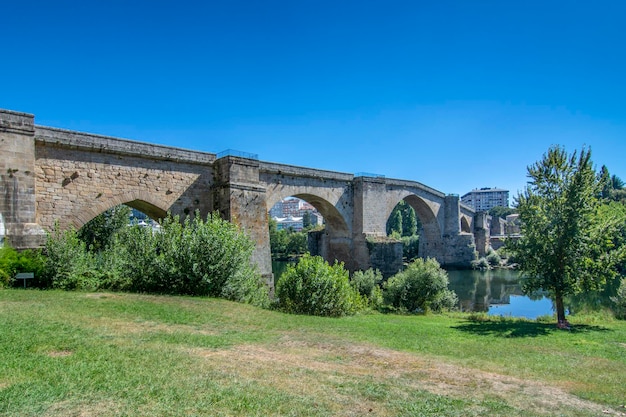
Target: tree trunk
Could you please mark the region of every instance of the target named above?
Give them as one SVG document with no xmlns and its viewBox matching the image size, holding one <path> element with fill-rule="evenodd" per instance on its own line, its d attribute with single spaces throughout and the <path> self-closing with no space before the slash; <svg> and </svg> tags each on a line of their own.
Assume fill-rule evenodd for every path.
<svg viewBox="0 0 626 417">
<path fill-rule="evenodd" d="M 569 324 L 567 321 L 565 317 L 565 311 L 564 307 L 563 298 L 561 294 L 556 294 L 555 296 L 555 300 L 557 315 L 557 327 L 562 328 L 569 328 Z"/>
</svg>

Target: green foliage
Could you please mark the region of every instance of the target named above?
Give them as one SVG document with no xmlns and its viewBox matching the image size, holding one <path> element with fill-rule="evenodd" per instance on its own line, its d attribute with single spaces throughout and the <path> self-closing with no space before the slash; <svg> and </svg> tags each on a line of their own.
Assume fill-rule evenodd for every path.
<svg viewBox="0 0 626 417">
<path fill-rule="evenodd" d="M 412 261 L 414 259 L 418 257 L 419 243 L 419 235 L 414 235 L 412 236 L 403 236 L 401 239 L 403 243 L 403 258 L 408 261 Z"/>
<path fill-rule="evenodd" d="M 213 296 L 265 306 L 269 303 L 266 287 L 259 274 L 251 267 L 250 260 L 254 245 L 235 225 L 220 218 L 217 214 L 209 215 L 205 222 L 197 213 L 193 220 L 188 217 L 181 222 L 178 217 L 169 216 L 163 220 L 161 229 L 157 233 L 148 228 L 136 226 L 120 228 L 111 238 L 110 244 L 103 250 L 97 253 L 87 250 L 85 242 L 78 238 L 78 234 L 72 230 L 61 233 L 57 231 L 50 236 L 46 245 L 46 284 L 55 288 L 92 290 L 105 289 L 156 293 Z"/>
<path fill-rule="evenodd" d="M 404 270 L 389 279 L 385 284 L 383 294 L 385 304 L 394 310 L 411 313 L 433 311 L 437 312 L 453 308 L 457 302 L 457 297 L 455 293 L 448 289 L 448 279 L 447 272 L 443 270 L 435 259 L 430 258 L 425 260 L 417 259 Z"/>
<path fill-rule="evenodd" d="M 277 225 L 275 220 L 270 218 L 269 221 L 270 248 L 273 259 L 281 259 L 304 254 L 308 252 L 308 239 L 306 231 L 297 232 L 290 229 L 284 229 L 278 230 Z"/>
<path fill-rule="evenodd" d="M 482 258 L 476 259 L 471 261 L 471 265 L 472 269 L 476 270 L 480 270 L 483 271 L 491 269 L 491 267 L 489 261 L 484 257 L 480 257 Z"/>
<path fill-rule="evenodd" d="M 89 221 L 78 231 L 78 238 L 85 242 L 88 248 L 94 251 L 102 250 L 108 246 L 116 232 L 126 227 L 128 223 L 131 211 L 130 207 L 123 205 L 119 205 L 108 210 Z"/>
<path fill-rule="evenodd" d="M 394 209 L 390 217 L 387 228 L 388 230 L 388 235 L 392 235 L 396 234 L 401 236 L 403 231 L 402 215 L 400 211 Z"/>
<path fill-rule="evenodd" d="M 497 217 L 505 219 L 508 215 L 517 213 L 517 210 L 513 208 L 500 206 L 497 206 L 492 208 L 488 211 L 489 215 L 493 217 Z"/>
<path fill-rule="evenodd" d="M 626 205 L 626 190 L 624 187 L 624 181 L 615 175 L 610 175 L 607 167 L 603 165 L 599 174 L 598 179 L 601 189 L 600 195 L 602 199 L 620 202 Z"/>
<path fill-rule="evenodd" d="M 20 252 L 8 246 L 0 247 L 0 288 L 9 286 L 17 273 L 24 272 L 33 272 L 37 281 L 40 278 L 44 269 L 44 259 L 39 250 L 28 250 Z"/>
<path fill-rule="evenodd" d="M 501 262 L 501 258 L 499 254 L 491 248 L 490 248 L 485 258 L 491 267 L 495 267 L 500 266 Z"/>
<path fill-rule="evenodd" d="M 623 320 L 626 319 L 626 278 L 622 278 L 619 287 L 617 291 L 617 295 L 615 297 L 611 297 L 611 301 L 615 304 L 614 305 L 613 309 L 616 317 Z"/>
<path fill-rule="evenodd" d="M 207 295 L 263 304 L 261 293 L 267 293 L 258 273 L 249 266 L 254 245 L 235 225 L 222 219 L 216 214 L 212 214 L 204 221 L 198 214 L 191 220 L 188 216 L 182 223 L 178 217 L 168 216 L 162 223 L 159 232 L 153 232 L 149 229 L 135 226 L 122 229 L 115 237 L 111 252 L 108 256 L 112 273 L 109 277 L 108 285 L 113 288 L 125 290 L 174 294 Z"/>
<path fill-rule="evenodd" d="M 598 253 L 594 239 L 599 236 L 594 231 L 594 224 L 601 184 L 592 167 L 590 151 L 583 149 L 578 157 L 576 152 L 568 156 L 562 148 L 554 146 L 550 148 L 541 160 L 528 168 L 529 183 L 524 193 L 518 195 L 518 207 L 521 224 L 521 238 L 517 240 L 507 240 L 507 247 L 515 254 L 524 275 L 528 278 L 524 289 L 526 293 L 541 289 L 548 291 L 556 305 L 557 317 L 560 323 L 565 321 L 565 315 L 563 301 L 564 296 L 602 287 L 607 277 L 599 263 Z"/>
<path fill-rule="evenodd" d="M 368 304 L 372 308 L 377 309 L 382 306 L 382 291 L 380 285 L 383 279 L 382 273 L 378 270 L 373 270 L 371 268 L 365 271 L 356 271 L 351 278 L 350 283 L 352 286 Z"/>
<path fill-rule="evenodd" d="M 296 265 L 289 265 L 279 280 L 276 286 L 277 308 L 285 312 L 291 313 L 335 317 L 356 313 L 363 305 L 360 295 L 350 284 L 347 271 L 342 264 L 337 263 L 330 265 L 320 257 L 305 254 Z"/>
<path fill-rule="evenodd" d="M 387 222 L 386 228 L 387 228 L 387 236 L 398 235 L 402 237 L 408 237 L 416 235 L 416 234 L 421 227 L 421 223 L 417 217 L 414 210 L 406 201 L 402 200 L 394 208 Z"/>
<path fill-rule="evenodd" d="M 42 285 L 67 290 L 80 290 L 93 291 L 100 287 L 102 275 L 96 264 L 96 256 L 88 251 L 85 242 L 78 237 L 78 233 L 73 229 L 62 232 L 56 229 L 49 235 L 44 249 L 45 259 L 45 270 Z"/>
</svg>

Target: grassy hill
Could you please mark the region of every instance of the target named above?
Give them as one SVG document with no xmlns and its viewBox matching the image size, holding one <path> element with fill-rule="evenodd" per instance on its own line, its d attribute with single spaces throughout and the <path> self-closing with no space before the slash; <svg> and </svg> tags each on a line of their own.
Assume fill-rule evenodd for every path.
<svg viewBox="0 0 626 417">
<path fill-rule="evenodd" d="M 216 299 L 111 293 L 86 293 L 8 289 L 0 291 L 0 416 L 145 416 L 149 415 L 228 416 L 577 416 L 626 415 L 626 323 L 590 317 L 572 318 L 573 331 L 556 331 L 554 324 L 508 320 L 470 320 L 470 316 L 457 314 L 444 315 L 408 316 L 371 314 L 337 319 L 289 315 Z"/>
</svg>

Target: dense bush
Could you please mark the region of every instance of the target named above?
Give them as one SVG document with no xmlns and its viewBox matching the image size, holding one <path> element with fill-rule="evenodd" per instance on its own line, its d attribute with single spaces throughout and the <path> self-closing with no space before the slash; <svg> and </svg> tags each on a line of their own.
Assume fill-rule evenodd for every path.
<svg viewBox="0 0 626 417">
<path fill-rule="evenodd" d="M 354 313 L 363 307 L 363 303 L 359 294 L 350 284 L 347 272 L 341 264 L 336 263 L 331 266 L 320 257 L 305 254 L 296 265 L 289 265 L 279 280 L 276 286 L 277 308 L 283 311 L 290 313 L 337 317 Z"/>
<path fill-rule="evenodd" d="M 8 246 L 0 247 L 0 288 L 7 286 L 11 284 L 16 274 L 22 272 L 33 272 L 36 280 L 39 280 L 44 269 L 44 259 L 38 250 L 28 250 L 20 252 Z"/>
<path fill-rule="evenodd" d="M 476 259 L 471 261 L 471 265 L 472 269 L 479 270 L 487 270 L 491 269 L 489 262 L 485 257 L 480 257 L 482 258 Z"/>
<path fill-rule="evenodd" d="M 85 242 L 79 239 L 76 231 L 72 229 L 62 232 L 56 228 L 48 237 L 44 250 L 45 258 L 45 268 L 42 281 L 44 286 L 69 290 L 97 290 L 101 285 L 101 270 L 96 263 L 96 257 L 88 250 Z"/>
<path fill-rule="evenodd" d="M 194 295 L 206 295 L 263 305 L 269 304 L 267 289 L 259 273 L 251 267 L 250 260 L 254 245 L 237 227 L 214 214 L 207 216 L 206 222 L 197 214 L 193 220 L 188 218 L 182 222 L 176 217 L 169 217 L 164 220 L 158 232 L 137 226 L 121 228 L 110 240 L 111 244 L 97 253 L 90 252 L 75 231 L 57 232 L 51 235 L 46 246 L 46 274 L 48 278 L 48 285 L 56 288 L 89 290 L 102 289 Z"/>
<path fill-rule="evenodd" d="M 390 309 L 403 312 L 415 312 L 440 311 L 453 308 L 457 302 L 457 297 L 455 293 L 448 289 L 448 279 L 447 272 L 443 270 L 435 259 L 430 258 L 426 260 L 417 259 L 413 262 L 403 271 L 390 278 L 385 284 L 383 294 L 385 304 Z"/>
<path fill-rule="evenodd" d="M 489 250 L 486 256 L 486 259 L 490 266 L 495 267 L 500 266 L 501 260 L 501 258 L 499 254 L 491 248 L 489 248 Z"/>
<path fill-rule="evenodd" d="M 417 258 L 418 254 L 419 244 L 419 235 L 414 235 L 410 236 L 404 236 L 401 238 L 403 245 L 403 258 L 409 261 L 411 261 L 416 258 Z"/>
<path fill-rule="evenodd" d="M 356 271 L 351 278 L 350 283 L 355 290 L 358 291 L 364 301 L 372 308 L 377 309 L 382 306 L 382 291 L 380 287 L 383 277 L 379 270 L 369 269 L 365 271 Z"/>
</svg>

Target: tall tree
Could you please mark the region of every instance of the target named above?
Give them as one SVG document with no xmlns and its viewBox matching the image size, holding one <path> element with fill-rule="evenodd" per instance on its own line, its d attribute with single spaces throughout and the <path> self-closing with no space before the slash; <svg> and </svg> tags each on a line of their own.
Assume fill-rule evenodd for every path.
<svg viewBox="0 0 626 417">
<path fill-rule="evenodd" d="M 599 175 L 599 178 L 601 190 L 601 198 L 607 199 L 611 197 L 611 193 L 613 189 L 612 184 L 611 177 L 607 167 L 604 164 L 601 168 Z"/>
<path fill-rule="evenodd" d="M 390 218 L 388 222 L 387 227 L 388 235 L 396 234 L 401 237 L 403 228 L 402 215 L 400 211 L 394 209 Z"/>
<path fill-rule="evenodd" d="M 417 231 L 417 220 L 415 212 L 413 208 L 404 200 L 400 202 L 400 210 L 402 214 L 402 223 L 403 227 L 402 234 L 403 237 L 416 235 Z"/>
<path fill-rule="evenodd" d="M 527 278 L 523 291 L 530 292 L 542 289 L 548 292 L 555 303 L 559 326 L 567 326 L 563 300 L 564 296 L 602 287 L 606 276 L 593 266 L 599 262 L 596 246 L 592 241 L 595 229 L 594 218 L 599 202 L 598 198 L 602 185 L 592 166 L 590 150 L 583 149 L 578 157 L 576 152 L 569 156 L 561 147 L 555 146 L 550 148 L 540 161 L 528 167 L 529 182 L 524 192 L 517 197 L 521 224 L 521 239 L 508 243 L 520 262 L 520 269 Z"/>
</svg>

